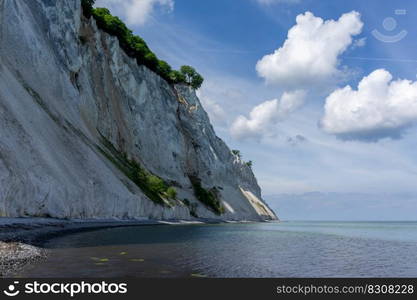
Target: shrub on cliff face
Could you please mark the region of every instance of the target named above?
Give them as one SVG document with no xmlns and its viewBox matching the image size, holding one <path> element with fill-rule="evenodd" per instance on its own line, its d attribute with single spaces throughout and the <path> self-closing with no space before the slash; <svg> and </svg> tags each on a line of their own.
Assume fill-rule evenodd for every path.
<svg viewBox="0 0 417 300">
<path fill-rule="evenodd" d="M 231 150 L 232 154 L 240 158 L 238 159 L 241 159 L 241 152 L 238 150 L 232 150 L 232 152 Z"/>
<path fill-rule="evenodd" d="M 166 194 L 169 199 L 173 199 L 175 200 L 177 196 L 177 192 L 175 188 L 174 187 L 170 187 L 166 190 Z"/>
<path fill-rule="evenodd" d="M 118 17 L 111 15 L 110 11 L 106 8 L 92 8 L 96 0 L 81 0 L 84 14 L 87 18 L 93 16 L 99 28 L 108 33 L 117 37 L 121 46 L 128 56 L 135 57 L 139 65 L 144 65 L 165 79 L 167 82 L 172 84 L 185 83 L 191 86 L 195 89 L 199 89 L 204 81 L 203 77 L 191 67 L 187 66 L 183 66 L 180 72 L 172 69 L 170 65 L 166 62 L 158 59 L 156 55 L 151 51 L 144 40 L 138 36 L 134 35 L 133 33 Z"/>
<path fill-rule="evenodd" d="M 240 159 L 242 160 L 242 156 L 240 151 L 238 150 L 232 150 L 231 153 L 236 156 Z M 252 168 L 253 164 L 253 161 L 249 160 L 251 161 L 245 162 L 243 163 L 250 168 Z"/>
<path fill-rule="evenodd" d="M 195 197 L 206 206 L 210 208 L 215 214 L 220 215 L 224 213 L 225 209 L 218 196 L 218 190 L 215 188 L 208 190 L 202 187 L 201 181 L 202 180 L 194 176 L 189 176 L 189 178 L 192 184 L 194 191 Z"/>
<path fill-rule="evenodd" d="M 139 187 L 146 196 L 154 202 L 160 205 L 167 205 L 163 198 L 167 199 L 176 200 L 177 193 L 174 187 L 170 187 L 163 179 L 151 173 L 141 166 L 140 163 L 133 159 L 129 159 L 126 153 L 117 150 L 111 142 L 103 136 L 101 136 L 103 144 L 108 151 L 105 151 L 99 147 L 97 149 L 111 162 L 134 183 Z"/>
<path fill-rule="evenodd" d="M 150 190 L 155 193 L 161 194 L 165 192 L 167 188 L 163 180 L 160 178 L 154 175 L 148 175 L 147 178 L 147 184 Z"/>
</svg>

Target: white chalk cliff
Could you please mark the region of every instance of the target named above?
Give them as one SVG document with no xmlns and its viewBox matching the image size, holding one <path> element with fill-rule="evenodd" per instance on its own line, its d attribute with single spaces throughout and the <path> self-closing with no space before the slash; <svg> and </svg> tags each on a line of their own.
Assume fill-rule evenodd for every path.
<svg viewBox="0 0 417 300">
<path fill-rule="evenodd" d="M 116 38 L 98 29 L 93 18 L 87 19 L 82 14 L 80 0 L 0 0 L 0 217 L 37 216 L 63 218 L 119 218 L 186 219 L 191 220 L 195 217 L 228 220 L 266 220 L 277 218 L 261 198 L 261 191 L 250 167 L 233 154 L 224 142 L 216 136 L 208 117 L 193 89 L 185 85 L 172 86 L 160 77 L 125 54 Z M 176 200 L 167 205 L 154 204 L 142 191 L 115 163 L 117 152 L 137 161 L 147 170 L 173 185 L 178 192 Z M 214 189 L 224 208 L 224 213 L 218 215 L 196 198 L 190 177 L 200 179 L 202 187 L 208 190 Z"/>
</svg>

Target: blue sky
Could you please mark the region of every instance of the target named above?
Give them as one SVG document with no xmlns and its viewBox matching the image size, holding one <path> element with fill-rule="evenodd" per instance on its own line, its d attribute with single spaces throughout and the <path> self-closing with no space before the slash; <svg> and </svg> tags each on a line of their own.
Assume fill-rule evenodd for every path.
<svg viewBox="0 0 417 300">
<path fill-rule="evenodd" d="M 265 195 L 306 193 L 314 191 L 344 193 L 415 193 L 417 189 L 417 136 L 415 124 L 417 120 L 417 30 L 417 3 L 413 1 L 370 0 L 366 1 L 316 0 L 213 0 L 209 1 L 177 0 L 98 0 L 96 5 L 109 7 L 145 39 L 155 53 L 175 67 L 185 64 L 194 65 L 206 80 L 199 94 L 218 134 L 231 148 L 241 150 L 244 158 L 254 162 L 254 170 Z M 398 36 L 399 41 L 389 43 L 383 40 Z M 294 34 L 289 38 L 288 33 L 293 27 Z M 324 53 L 313 53 L 320 48 Z M 311 31 L 316 23 L 317 31 Z"/>
</svg>

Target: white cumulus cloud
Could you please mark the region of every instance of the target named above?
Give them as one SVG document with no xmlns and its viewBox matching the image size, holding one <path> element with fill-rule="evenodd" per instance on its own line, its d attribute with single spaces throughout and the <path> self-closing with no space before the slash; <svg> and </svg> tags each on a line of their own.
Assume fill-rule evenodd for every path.
<svg viewBox="0 0 417 300">
<path fill-rule="evenodd" d="M 351 46 L 351 50 L 353 50 L 357 48 L 364 47 L 366 44 L 366 37 L 365 37 L 358 39 L 353 42 Z"/>
<path fill-rule="evenodd" d="M 414 124 L 417 120 L 417 83 L 409 80 L 394 80 L 391 74 L 387 71 L 383 69 L 378 69 L 362 79 L 358 86 L 357 90 L 353 90 L 350 86 L 335 90 L 326 100 L 324 117 L 321 121 L 321 126 L 324 131 L 328 133 L 333 134 L 343 139 L 353 139 L 369 141 L 376 141 L 380 139 L 388 137 L 393 138 L 400 138 L 405 128 Z"/>
<path fill-rule="evenodd" d="M 304 101 L 306 93 L 302 90 L 298 90 L 291 92 L 285 92 L 282 96 L 280 100 L 276 99 L 264 102 L 253 108 L 249 115 L 249 118 L 241 115 L 236 119 L 231 128 L 231 135 L 237 139 L 256 138 L 258 139 L 268 133 L 268 129 L 273 125 L 277 123 L 289 114 L 301 106 Z"/>
<path fill-rule="evenodd" d="M 288 88 L 302 88 L 310 86 L 338 76 L 342 72 L 338 69 L 339 63 L 339 56 L 352 44 L 353 36 L 360 34 L 363 26 L 359 12 L 353 11 L 342 15 L 338 20 L 324 20 L 310 12 L 306 12 L 296 17 L 296 24 L 288 32 L 287 38 L 283 45 L 273 53 L 265 56 L 258 62 L 256 68 L 260 76 L 264 78 L 269 83 L 276 84 Z"/>
<path fill-rule="evenodd" d="M 146 22 L 156 6 L 160 5 L 159 6 L 171 11 L 174 9 L 174 0 L 97 0 L 95 6 L 100 7 L 106 7 L 110 9 L 113 14 L 125 19 L 127 24 L 132 25 L 142 25 Z"/>
</svg>

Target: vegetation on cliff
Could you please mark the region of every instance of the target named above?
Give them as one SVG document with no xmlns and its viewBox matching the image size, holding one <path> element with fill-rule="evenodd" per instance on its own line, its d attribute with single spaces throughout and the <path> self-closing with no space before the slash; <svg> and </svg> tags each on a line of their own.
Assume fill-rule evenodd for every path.
<svg viewBox="0 0 417 300">
<path fill-rule="evenodd" d="M 167 62 L 158 59 L 156 55 L 151 51 L 144 40 L 132 32 L 118 17 L 111 15 L 110 11 L 106 8 L 93 8 L 95 0 L 81 0 L 84 16 L 88 18 L 94 18 L 98 27 L 107 33 L 118 38 L 120 46 L 125 51 L 127 55 L 136 59 L 139 65 L 144 65 L 159 75 L 169 83 L 172 84 L 184 83 L 196 89 L 200 88 L 204 80 L 202 76 L 191 66 L 183 66 L 178 70 L 173 70 Z M 168 202 L 175 201 L 177 197 L 177 191 L 173 186 L 169 186 L 163 179 L 149 172 L 145 169 L 136 161 L 128 158 L 127 154 L 121 152 L 114 147 L 112 143 L 102 136 L 106 150 L 100 149 L 99 150 L 145 193 L 151 200 L 160 205 L 164 205 Z M 200 179 L 194 176 L 189 176 L 194 192 L 196 198 L 207 207 L 212 210 L 215 214 L 220 215 L 224 213 L 225 209 L 220 199 L 218 188 L 204 189 Z M 184 200 L 184 204 L 189 207 L 191 216 L 197 217 L 196 210 L 197 208 L 195 203 Z"/>
<path fill-rule="evenodd" d="M 93 17 L 96 21 L 98 27 L 109 34 L 117 37 L 121 47 L 125 51 L 127 55 L 136 59 L 139 65 L 144 65 L 159 75 L 171 84 L 177 84 L 182 83 L 190 85 L 195 89 L 199 89 L 204 81 L 203 77 L 192 67 L 188 66 L 182 66 L 180 70 L 181 71 L 173 70 L 169 64 L 165 61 L 158 59 L 156 55 L 151 51 L 143 39 L 136 35 L 117 17 L 112 15 L 107 8 L 94 8 L 93 6 L 96 0 L 81 0 L 84 16 L 88 18 Z"/>
<path fill-rule="evenodd" d="M 177 191 L 173 186 L 169 186 L 163 179 L 151 173 L 141 166 L 136 160 L 128 158 L 127 154 L 116 149 L 116 147 L 108 140 L 103 136 L 101 136 L 103 144 L 106 148 L 106 151 L 98 147 L 98 150 L 106 157 L 123 173 L 142 190 L 145 195 L 155 203 L 163 206 L 167 204 L 172 205 L 177 196 Z"/>
<path fill-rule="evenodd" d="M 215 214 L 220 215 L 224 213 L 225 209 L 218 195 L 218 191 L 215 187 L 209 190 L 203 188 L 201 183 L 201 179 L 195 176 L 189 176 L 189 178 L 192 184 L 194 191 L 195 197 L 201 202 L 213 211 Z"/>
<path fill-rule="evenodd" d="M 243 161 L 242 159 L 242 155 L 240 151 L 241 150 L 232 150 L 231 153 L 235 156 L 239 158 L 239 159 Z M 253 161 L 249 160 L 251 161 L 244 162 L 246 166 L 249 166 L 247 167 L 252 168 L 253 164 Z"/>
</svg>

